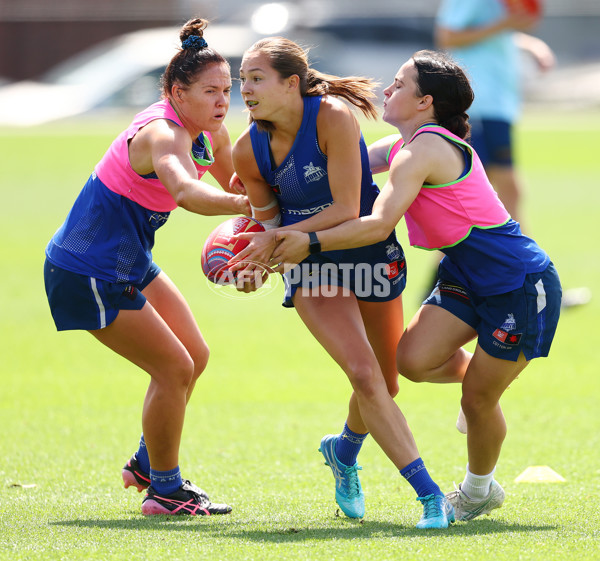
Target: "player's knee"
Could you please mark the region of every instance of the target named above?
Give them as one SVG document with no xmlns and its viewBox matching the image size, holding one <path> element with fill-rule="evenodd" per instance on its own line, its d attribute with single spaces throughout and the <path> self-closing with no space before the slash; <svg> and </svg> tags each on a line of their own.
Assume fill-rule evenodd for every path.
<svg viewBox="0 0 600 561">
<path fill-rule="evenodd" d="M 194 380 L 195 366 L 194 360 L 188 352 L 182 352 L 175 358 L 170 361 L 168 371 L 168 383 L 179 386 L 186 390 L 193 381 Z"/>
<path fill-rule="evenodd" d="M 208 346 L 204 343 L 191 354 L 194 366 L 192 380 L 194 383 L 204 371 L 207 366 L 210 354 L 210 350 Z"/>
<path fill-rule="evenodd" d="M 461 401 L 461 406 L 466 418 L 471 419 L 476 419 L 490 412 L 495 407 L 496 402 L 487 398 L 486 396 L 478 393 L 470 392 L 464 392 Z"/>
<path fill-rule="evenodd" d="M 419 356 L 406 352 L 408 353 L 398 353 L 397 358 L 397 368 L 399 373 L 405 378 L 414 382 L 422 382 L 426 380 L 426 366 Z"/>
<path fill-rule="evenodd" d="M 374 364 L 366 361 L 357 361 L 354 363 L 349 365 L 349 374 L 352 385 L 355 392 L 367 398 L 375 394 L 377 384 L 381 379 L 381 374 Z"/>
</svg>

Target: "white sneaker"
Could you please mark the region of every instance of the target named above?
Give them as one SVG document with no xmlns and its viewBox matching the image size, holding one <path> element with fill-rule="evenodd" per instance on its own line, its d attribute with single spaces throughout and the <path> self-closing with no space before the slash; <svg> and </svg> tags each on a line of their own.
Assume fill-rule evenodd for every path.
<svg viewBox="0 0 600 561">
<path fill-rule="evenodd" d="M 480 500 L 471 499 L 461 490 L 460 486 L 453 492 L 446 494 L 446 499 L 454 506 L 455 516 L 457 521 L 465 521 L 470 520 L 484 514 L 489 514 L 493 509 L 500 508 L 504 501 L 505 493 L 501 486 L 494 480 L 491 484 L 489 493 L 486 497 Z"/>
<path fill-rule="evenodd" d="M 456 427 L 459 432 L 463 434 L 467 434 L 467 424 L 465 416 L 461 406 L 456 423 Z"/>
</svg>

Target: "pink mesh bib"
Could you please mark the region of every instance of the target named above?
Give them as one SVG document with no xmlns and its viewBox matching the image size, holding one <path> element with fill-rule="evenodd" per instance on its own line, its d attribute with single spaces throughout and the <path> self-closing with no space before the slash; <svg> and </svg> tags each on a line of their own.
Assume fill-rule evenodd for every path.
<svg viewBox="0 0 600 561">
<path fill-rule="evenodd" d="M 510 217 L 490 183 L 478 156 L 469 144 L 443 127 L 435 125 L 426 125 L 417 130 L 408 143 L 422 133 L 434 133 L 466 148 L 472 156 L 470 167 L 463 176 L 455 181 L 440 185 L 423 185 L 417 196 L 405 214 L 410 245 L 426 249 L 439 249 L 455 245 L 467 237 L 472 228 L 489 228 L 499 226 L 506 223 Z M 405 144 L 399 139 L 392 146 L 388 154 L 388 163 L 391 163 L 394 157 Z"/>
<path fill-rule="evenodd" d="M 167 119 L 183 127 L 181 121 L 172 107 L 169 100 L 165 99 L 150 106 L 135 116 L 130 126 L 115 139 L 101 160 L 95 167 L 95 171 L 100 180 L 111 190 L 153 211 L 164 212 L 170 211 L 176 208 L 177 204 L 169 192 L 164 186 L 159 179 L 142 177 L 133 170 L 129 161 L 128 142 L 143 126 L 156 119 Z M 199 179 L 211 165 L 201 165 L 194 159 Z M 213 142 L 209 133 L 205 133 L 208 141 Z"/>
</svg>

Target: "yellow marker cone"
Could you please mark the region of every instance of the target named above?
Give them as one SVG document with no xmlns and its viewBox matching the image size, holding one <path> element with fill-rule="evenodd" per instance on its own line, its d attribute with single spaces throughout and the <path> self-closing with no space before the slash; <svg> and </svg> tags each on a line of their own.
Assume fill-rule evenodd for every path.
<svg viewBox="0 0 600 561">
<path fill-rule="evenodd" d="M 564 482 L 567 480 L 553 470 L 548 466 L 530 466 L 523 471 L 515 480 L 516 483 L 557 483 Z"/>
</svg>

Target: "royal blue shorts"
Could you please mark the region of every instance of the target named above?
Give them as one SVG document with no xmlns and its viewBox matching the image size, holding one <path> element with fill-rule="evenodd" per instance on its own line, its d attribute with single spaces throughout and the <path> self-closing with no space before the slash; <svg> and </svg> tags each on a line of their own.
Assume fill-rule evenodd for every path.
<svg viewBox="0 0 600 561">
<path fill-rule="evenodd" d="M 44 265 L 44 276 L 45 286 L 51 313 L 58 331 L 67 330 L 94 330 L 104 328 L 114 321 L 120 310 L 140 310 L 147 301 L 142 291 L 162 270 L 153 262 L 142 282 L 137 284 L 114 283 L 68 271 L 56 266 L 47 259 Z"/>
<path fill-rule="evenodd" d="M 442 307 L 475 329 L 478 335 L 478 344 L 491 356 L 502 359 L 516 361 L 522 352 L 527 360 L 548 355 L 556 329 L 560 313 L 562 292 L 560 281 L 555 266 L 551 262 L 543 272 L 527 274 L 522 287 L 504 294 L 482 297 L 469 290 L 445 271 L 440 273 L 436 286 L 424 303 Z"/>
<path fill-rule="evenodd" d="M 386 240 L 367 246 L 347 250 L 331 251 L 311 255 L 283 276 L 285 285 L 284 307 L 293 307 L 293 296 L 300 287 L 315 295 L 335 295 L 344 289 L 353 293 L 358 300 L 373 302 L 383 302 L 392 300 L 400 296 L 406 285 L 406 262 L 403 250 L 393 231 Z"/>
<path fill-rule="evenodd" d="M 483 119 L 470 119 L 471 127 L 471 137 L 469 141 L 479 156 L 484 166 L 493 165 L 508 167 L 512 167 L 513 163 L 513 155 L 512 128 L 511 123 L 503 120 Z"/>
</svg>

